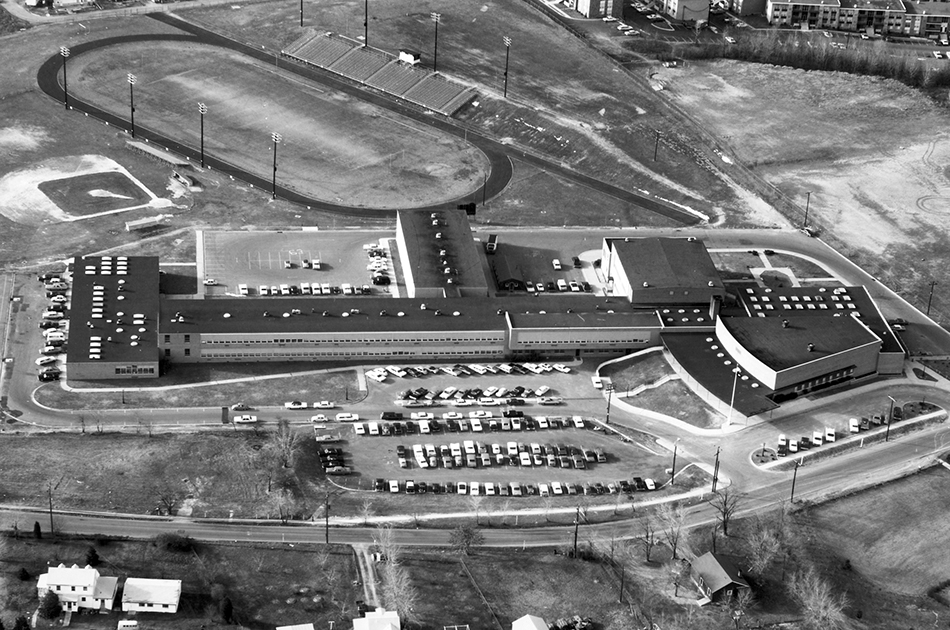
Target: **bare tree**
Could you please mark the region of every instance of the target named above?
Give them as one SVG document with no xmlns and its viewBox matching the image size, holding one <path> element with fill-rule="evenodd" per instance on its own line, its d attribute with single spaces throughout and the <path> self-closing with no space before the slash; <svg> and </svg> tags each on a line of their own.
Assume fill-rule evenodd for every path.
<svg viewBox="0 0 950 630">
<path fill-rule="evenodd" d="M 644 553 L 645 562 L 651 562 L 651 554 L 653 549 L 657 542 L 657 527 L 652 516 L 648 514 L 640 520 L 640 531 L 637 540 Z"/>
<path fill-rule="evenodd" d="M 618 492 L 615 496 L 613 515 L 619 515 L 621 511 L 626 498 L 623 493 Z"/>
<path fill-rule="evenodd" d="M 711 504 L 717 512 L 717 516 L 724 535 L 728 537 L 728 525 L 741 503 L 741 499 L 742 495 L 730 487 L 726 487 L 718 491 L 712 498 Z"/>
<path fill-rule="evenodd" d="M 481 495 L 473 495 L 469 497 L 469 501 L 471 508 L 475 514 L 476 522 L 477 527 L 480 523 L 480 509 L 483 498 Z"/>
<path fill-rule="evenodd" d="M 411 624 L 418 624 L 419 618 L 415 610 L 419 602 L 418 592 L 412 582 L 408 572 L 403 566 L 393 564 L 386 566 L 383 572 L 383 597 L 387 608 L 396 611 L 403 620 Z"/>
<path fill-rule="evenodd" d="M 670 547 L 673 559 L 677 559 L 677 549 L 683 530 L 686 518 L 686 509 L 681 505 L 674 505 L 670 503 L 665 503 L 660 506 L 657 515 L 660 529 L 663 537 Z"/>
<path fill-rule="evenodd" d="M 278 488 L 269 494 L 265 500 L 258 508 L 258 515 L 264 518 L 270 518 L 275 517 L 279 518 L 282 523 L 286 524 L 287 520 L 291 518 L 296 510 L 296 502 L 292 492 L 283 488 Z"/>
<path fill-rule="evenodd" d="M 553 498 L 550 496 L 542 497 L 542 504 L 543 514 L 546 522 L 550 521 L 550 512 L 553 507 Z"/>
<path fill-rule="evenodd" d="M 375 543 L 379 553 L 383 556 L 384 561 L 389 565 L 398 564 L 401 556 L 401 547 L 396 543 L 393 528 L 391 524 L 379 524 L 376 529 L 376 533 L 374 537 Z"/>
<path fill-rule="evenodd" d="M 501 511 L 501 525 L 505 526 L 506 516 L 511 509 L 511 500 L 507 499 L 502 506 Z"/>
<path fill-rule="evenodd" d="M 293 430 L 287 420 L 280 420 L 278 424 L 278 429 L 272 434 L 269 445 L 271 451 L 277 458 L 283 468 L 292 468 L 295 464 L 297 455 L 302 442 L 301 435 Z"/>
<path fill-rule="evenodd" d="M 788 591 L 801 607 L 805 627 L 815 630 L 840 630 L 849 626 L 844 610 L 847 605 L 847 599 L 843 594 L 837 595 L 833 593 L 829 584 L 817 574 L 812 567 L 805 571 L 800 571 L 793 575 L 788 583 Z"/>
<path fill-rule="evenodd" d="M 361 503 L 360 512 L 364 527 L 366 526 L 374 514 L 374 499 L 370 496 L 366 496 Z"/>
<path fill-rule="evenodd" d="M 462 555 L 469 555 L 472 548 L 484 544 L 484 537 L 480 530 L 474 527 L 462 525 L 453 530 L 450 535 L 450 544 L 453 550 Z"/>
<path fill-rule="evenodd" d="M 769 525 L 758 521 L 756 528 L 750 534 L 747 539 L 750 560 L 749 569 L 750 573 L 757 576 L 763 575 L 775 559 L 779 556 L 783 548 L 781 533 Z"/>
<path fill-rule="evenodd" d="M 689 578 L 689 564 L 684 560 L 679 560 L 674 558 L 670 560 L 669 567 L 669 578 L 674 587 L 674 597 L 678 597 L 678 588 Z"/>
<path fill-rule="evenodd" d="M 164 513 L 170 516 L 174 514 L 184 497 L 184 492 L 179 484 L 169 479 L 164 475 L 160 475 L 152 481 L 151 493 L 159 504 Z"/>
</svg>

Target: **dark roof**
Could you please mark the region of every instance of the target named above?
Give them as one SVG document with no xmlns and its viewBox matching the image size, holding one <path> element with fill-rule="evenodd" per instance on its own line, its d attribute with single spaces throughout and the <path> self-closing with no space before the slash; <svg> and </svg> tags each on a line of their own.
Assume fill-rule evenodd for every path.
<svg viewBox="0 0 950 630">
<path fill-rule="evenodd" d="M 693 288 L 718 289 L 724 293 L 724 285 L 702 241 L 683 238 L 630 238 L 626 239 L 608 239 L 616 255 L 622 264 L 634 289 L 646 281 L 651 287 L 680 288 Z"/>
<path fill-rule="evenodd" d="M 785 318 L 734 318 L 722 319 L 723 323 L 740 345 L 772 370 L 780 371 L 861 346 L 880 342 L 879 338 L 852 316 L 821 318 L 792 316 Z M 786 328 L 783 322 L 789 322 Z"/>
<path fill-rule="evenodd" d="M 859 314 L 861 321 L 883 341 L 882 352 L 903 352 L 903 346 L 891 330 L 865 287 L 861 286 L 837 287 L 838 288 L 813 286 L 797 287 L 767 288 L 746 286 L 737 292 L 742 305 L 749 316 L 787 318 L 791 316 L 800 317 L 819 317 L 823 318 Z"/>
<path fill-rule="evenodd" d="M 843 9 L 853 9 L 869 11 L 885 11 L 904 12 L 905 8 L 904 3 L 900 0 L 840 0 L 840 7 Z"/>
<path fill-rule="evenodd" d="M 433 212 L 413 211 L 400 211 L 397 216 L 397 226 L 407 251 L 401 253 L 409 263 L 413 284 L 417 289 L 434 288 L 445 289 L 448 297 L 457 296 L 459 291 L 453 287 L 484 288 L 487 295 L 487 282 L 471 229 L 467 214 L 463 210 L 448 209 Z M 444 274 L 446 265 L 455 271 L 451 274 Z M 445 257 L 440 256 L 441 251 L 446 251 Z M 436 239 L 436 234 L 441 234 L 441 238 Z M 453 284 L 447 282 L 451 277 Z M 440 263 L 444 259 L 447 265 Z"/>
<path fill-rule="evenodd" d="M 546 312 L 542 314 L 536 311 L 530 313 L 514 312 L 508 311 L 514 328 L 518 329 L 573 328 L 659 328 L 660 324 L 655 311 L 633 311 L 628 308 L 623 310 L 612 309 L 614 313 L 609 313 L 604 310 L 589 312 Z"/>
<path fill-rule="evenodd" d="M 779 407 L 767 397 L 774 392 L 742 370 L 738 376 L 732 371 L 737 365 L 734 359 L 727 356 L 719 357 L 720 353 L 724 354 L 721 343 L 711 333 L 665 333 L 661 335 L 662 342 L 682 368 L 703 387 L 719 399 L 728 403 L 732 400 L 732 389 L 735 384 L 734 410 L 747 417 L 755 415 Z"/>
<path fill-rule="evenodd" d="M 95 257 L 78 258 L 74 263 L 67 359 L 67 363 L 89 361 L 93 342 L 99 342 L 99 361 L 131 363 L 155 361 L 157 357 L 157 323 L 159 308 L 159 257 Z M 101 317 L 94 316 L 93 308 L 102 308 Z M 134 318 L 135 314 L 142 314 L 144 318 Z"/>
<path fill-rule="evenodd" d="M 596 312 L 598 306 L 604 310 L 631 311 L 629 303 L 622 299 L 591 296 L 512 297 L 491 299 L 455 298 L 427 299 L 423 298 L 345 297 L 317 297 L 302 295 L 293 297 L 208 299 L 202 300 L 168 298 L 162 301 L 160 333 L 242 333 L 360 331 L 400 332 L 405 331 L 504 330 L 507 322 L 497 311 L 523 313 L 543 310 L 552 314 L 572 309 L 576 312 Z M 172 321 L 179 312 L 184 321 Z M 300 314 L 291 314 L 295 308 Z M 321 315 L 326 310 L 330 316 Z"/>
<path fill-rule="evenodd" d="M 907 2 L 905 5 L 905 10 L 907 14 L 912 14 L 921 15 L 925 14 L 931 16 L 950 16 L 950 3 L 938 1 L 932 2 Z"/>
<path fill-rule="evenodd" d="M 517 284 L 521 287 L 525 287 L 525 279 L 520 266 L 512 266 L 511 262 L 507 256 L 497 254 L 491 258 L 491 265 L 499 287 L 512 282 Z"/>
<path fill-rule="evenodd" d="M 716 554 L 709 552 L 693 560 L 691 564 L 693 573 L 702 577 L 705 584 L 710 588 L 711 592 L 715 593 L 731 585 L 736 585 L 749 589 L 749 583 L 743 578 L 734 558 L 720 554 Z"/>
</svg>

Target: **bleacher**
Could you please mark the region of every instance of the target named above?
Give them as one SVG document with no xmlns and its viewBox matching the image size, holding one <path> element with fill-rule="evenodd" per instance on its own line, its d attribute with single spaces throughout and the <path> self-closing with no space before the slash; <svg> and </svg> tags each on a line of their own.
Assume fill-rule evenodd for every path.
<svg viewBox="0 0 950 630">
<path fill-rule="evenodd" d="M 428 72 L 394 60 L 365 81 L 367 84 L 389 93 L 401 96 L 427 76 Z"/>
<path fill-rule="evenodd" d="M 327 67 L 329 70 L 361 82 L 365 82 L 369 78 L 390 62 L 391 58 L 380 52 L 362 47 L 352 49 Z"/>
<path fill-rule="evenodd" d="M 401 98 L 434 111 L 450 116 L 476 96 L 474 90 L 432 73 L 428 70 L 397 61 L 395 57 L 379 50 L 365 47 L 340 37 L 324 32 L 315 33 L 311 31 L 283 49 L 282 54 L 302 62 L 319 67 Z"/>
<path fill-rule="evenodd" d="M 405 93 L 403 97 L 408 100 L 450 116 L 459 108 L 473 98 L 475 94 L 474 90 L 449 81 L 436 74 L 430 74 Z"/>
</svg>

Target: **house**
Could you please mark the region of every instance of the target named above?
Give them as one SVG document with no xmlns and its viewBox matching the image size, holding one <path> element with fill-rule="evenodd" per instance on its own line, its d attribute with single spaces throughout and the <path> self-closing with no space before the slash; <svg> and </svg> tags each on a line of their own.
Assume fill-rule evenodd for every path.
<svg viewBox="0 0 950 630">
<path fill-rule="evenodd" d="M 364 618 L 357 618 L 353 620 L 353 630 L 401 630 L 401 623 L 397 612 L 393 611 L 388 611 L 383 608 L 378 608 L 374 611 L 367 612 Z"/>
<path fill-rule="evenodd" d="M 697 558 L 691 563 L 690 572 L 691 578 L 704 597 L 706 603 L 735 597 L 741 589 L 746 589 L 750 588 L 736 564 L 735 560 L 725 555 L 709 552 Z"/>
<path fill-rule="evenodd" d="M 43 598 L 49 592 L 55 593 L 59 598 L 63 611 L 74 612 L 81 608 L 93 610 L 108 611 L 112 609 L 117 589 L 118 578 L 100 576 L 99 572 L 88 565 L 82 568 L 74 564 L 71 568 L 61 564 L 57 567 L 52 567 L 38 578 L 37 587 L 39 598 Z"/>
<path fill-rule="evenodd" d="M 133 578 L 129 577 L 126 581 L 123 590 L 121 605 L 123 612 L 148 612 L 177 613 L 181 592 L 181 580 Z"/>
<path fill-rule="evenodd" d="M 548 626 L 546 622 L 541 618 L 530 614 L 526 614 L 512 623 L 512 630 L 547 630 Z"/>
<path fill-rule="evenodd" d="M 301 624 L 285 626 L 277 627 L 276 626 L 276 630 L 315 630 L 312 622 L 307 624 Z"/>
</svg>

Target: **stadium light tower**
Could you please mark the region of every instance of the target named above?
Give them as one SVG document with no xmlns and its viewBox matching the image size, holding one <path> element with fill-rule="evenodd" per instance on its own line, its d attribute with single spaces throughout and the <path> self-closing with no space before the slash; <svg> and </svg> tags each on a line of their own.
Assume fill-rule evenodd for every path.
<svg viewBox="0 0 950 630">
<path fill-rule="evenodd" d="M 364 0 L 364 46 L 368 47 L 368 0 Z"/>
<path fill-rule="evenodd" d="M 302 28 L 304 25 L 304 7 L 303 0 L 300 0 L 299 11 L 299 17 L 300 27 Z"/>
<path fill-rule="evenodd" d="M 69 109 L 68 102 L 67 72 L 67 60 L 71 52 L 69 48 L 65 46 L 60 46 L 60 53 L 63 59 L 63 74 L 64 82 L 63 80 L 64 94 L 64 106 L 67 111 Z"/>
<path fill-rule="evenodd" d="M 437 12 L 431 12 L 430 14 L 431 18 L 435 25 L 434 57 L 433 66 L 433 71 L 437 72 L 438 39 L 438 28 L 441 18 L 441 14 Z"/>
<path fill-rule="evenodd" d="M 198 109 L 200 116 L 200 164 L 203 169 L 205 165 L 204 142 L 204 117 L 208 112 L 208 108 L 205 103 L 199 102 L 198 105 Z"/>
<path fill-rule="evenodd" d="M 504 77 L 504 98 L 507 98 L 508 77 L 509 73 L 509 67 L 510 49 L 512 41 L 510 37 L 506 36 L 503 39 L 506 49 L 506 55 Z"/>
<path fill-rule="evenodd" d="M 137 81 L 137 77 L 131 73 L 127 73 L 127 79 L 130 86 L 130 112 L 131 132 L 131 136 L 135 138 L 135 131 L 134 114 L 135 110 L 134 103 L 134 86 Z"/>
<path fill-rule="evenodd" d="M 273 147 L 273 168 L 272 191 L 272 199 L 277 199 L 276 190 L 277 161 L 277 149 L 278 145 L 282 139 L 281 135 L 275 132 L 276 133 L 272 133 Z"/>
</svg>

